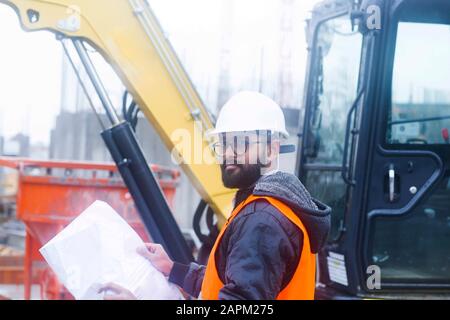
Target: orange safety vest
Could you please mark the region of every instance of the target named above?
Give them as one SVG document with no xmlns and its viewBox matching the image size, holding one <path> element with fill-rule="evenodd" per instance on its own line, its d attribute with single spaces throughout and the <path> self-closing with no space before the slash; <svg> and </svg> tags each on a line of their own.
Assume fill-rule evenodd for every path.
<svg viewBox="0 0 450 320">
<path fill-rule="evenodd" d="M 259 196 L 251 195 L 234 209 L 218 236 L 213 247 L 208 260 L 201 290 L 201 298 L 207 300 L 218 300 L 219 292 L 224 285 L 219 277 L 215 261 L 215 255 L 217 248 L 226 229 L 234 218 L 239 214 L 246 205 L 259 199 L 264 199 L 274 206 L 292 222 L 303 232 L 303 244 L 300 261 L 292 278 L 285 288 L 277 296 L 276 300 L 310 300 L 314 299 L 315 285 L 316 255 L 311 252 L 310 247 L 310 241 L 306 229 L 298 216 L 286 205 L 282 202 L 272 197 L 266 196 Z"/>
</svg>

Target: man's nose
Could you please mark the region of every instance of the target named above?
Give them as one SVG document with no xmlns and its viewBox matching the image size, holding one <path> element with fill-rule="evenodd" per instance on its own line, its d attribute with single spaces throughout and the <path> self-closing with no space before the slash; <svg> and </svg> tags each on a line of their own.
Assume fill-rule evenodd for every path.
<svg viewBox="0 0 450 320">
<path fill-rule="evenodd" d="M 231 145 L 227 145 L 226 147 L 225 145 L 225 157 L 228 158 L 234 158 L 235 156 L 234 150 L 233 149 Z"/>
<path fill-rule="evenodd" d="M 225 164 L 234 164 L 236 161 L 236 156 L 233 149 L 231 145 L 227 145 L 225 148 L 224 159 L 225 157 Z"/>
</svg>

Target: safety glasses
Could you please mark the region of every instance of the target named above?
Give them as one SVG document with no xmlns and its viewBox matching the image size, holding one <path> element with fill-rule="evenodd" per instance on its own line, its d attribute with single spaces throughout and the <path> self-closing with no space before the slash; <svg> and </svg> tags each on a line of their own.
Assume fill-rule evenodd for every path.
<svg viewBox="0 0 450 320">
<path fill-rule="evenodd" d="M 250 136 L 248 134 L 244 135 L 229 135 L 225 134 L 220 137 L 220 141 L 212 144 L 211 146 L 216 155 L 220 157 L 224 157 L 229 147 L 234 154 L 234 156 L 241 156 L 245 154 L 249 149 L 251 145 L 255 144 L 268 143 L 267 139 L 268 135 L 265 134 L 263 135 L 264 139 L 261 139 L 261 134 Z M 270 143 L 270 137 L 269 140 Z"/>
</svg>

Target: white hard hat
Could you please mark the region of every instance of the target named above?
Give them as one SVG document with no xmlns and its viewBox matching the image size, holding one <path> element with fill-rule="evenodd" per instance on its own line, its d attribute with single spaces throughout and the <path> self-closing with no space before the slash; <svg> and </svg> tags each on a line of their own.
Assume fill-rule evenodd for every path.
<svg viewBox="0 0 450 320">
<path fill-rule="evenodd" d="M 210 132 L 210 134 L 215 134 L 231 132 L 237 132 L 263 130 L 269 130 L 280 133 L 286 139 L 289 135 L 285 127 L 285 120 L 283 112 L 280 106 L 274 101 L 261 93 L 249 91 L 242 91 L 233 96 L 221 109 L 217 120 L 215 129 Z"/>
</svg>

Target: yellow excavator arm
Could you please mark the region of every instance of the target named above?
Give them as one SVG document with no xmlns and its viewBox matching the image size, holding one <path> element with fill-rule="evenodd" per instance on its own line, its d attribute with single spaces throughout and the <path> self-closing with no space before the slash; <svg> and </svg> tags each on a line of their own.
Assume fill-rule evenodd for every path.
<svg viewBox="0 0 450 320">
<path fill-rule="evenodd" d="M 183 159 L 181 166 L 200 195 L 215 211 L 221 223 L 231 208 L 233 191 L 223 187 L 220 178 L 220 167 L 216 164 L 211 164 L 212 152 L 203 136 L 205 131 L 211 129 L 213 124 L 204 105 L 163 32 L 146 0 L 1 0 L 0 2 L 10 6 L 17 12 L 22 26 L 26 31 L 48 30 L 69 38 L 78 38 L 87 42 L 97 50 L 113 68 L 148 120 L 152 124 L 167 148 Z M 183 137 L 190 137 L 189 148 L 179 140 Z"/>
</svg>

